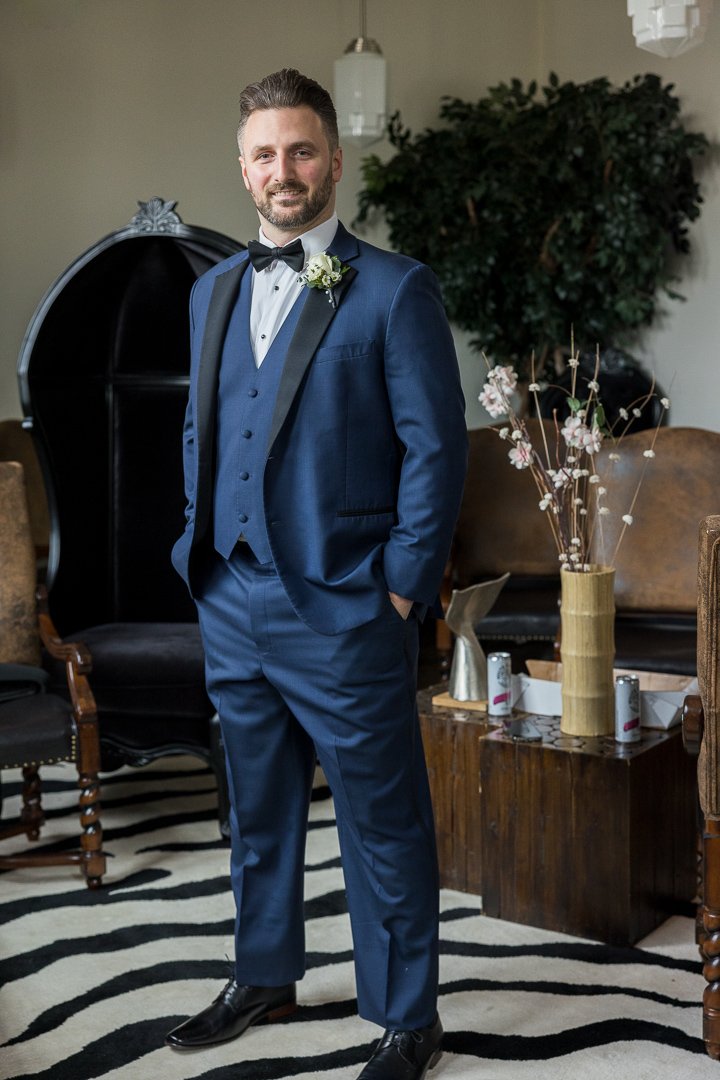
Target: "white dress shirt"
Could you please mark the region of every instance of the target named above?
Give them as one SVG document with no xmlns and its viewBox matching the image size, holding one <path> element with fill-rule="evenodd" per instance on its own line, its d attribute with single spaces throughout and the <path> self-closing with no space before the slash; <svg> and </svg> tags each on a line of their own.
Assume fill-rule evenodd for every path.
<svg viewBox="0 0 720 1080">
<path fill-rule="evenodd" d="M 250 318 L 250 336 L 256 367 L 260 367 L 275 337 L 304 287 L 298 281 L 298 273 L 281 260 L 276 259 L 267 267 L 259 272 L 252 270 L 252 292 Z M 300 236 L 305 255 L 305 264 L 314 255 L 326 251 L 333 241 L 338 225 L 337 215 L 333 214 L 331 218 Z M 277 246 L 266 237 L 261 228 L 259 232 L 259 241 L 266 246 L 273 247 Z"/>
</svg>

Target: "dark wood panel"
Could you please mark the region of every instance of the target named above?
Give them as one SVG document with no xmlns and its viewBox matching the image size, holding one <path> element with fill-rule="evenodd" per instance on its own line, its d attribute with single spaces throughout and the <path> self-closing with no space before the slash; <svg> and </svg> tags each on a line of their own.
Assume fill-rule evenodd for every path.
<svg viewBox="0 0 720 1080">
<path fill-rule="evenodd" d="M 642 743 L 623 749 L 611 739 L 572 739 L 560 735 L 558 722 L 541 722 L 542 743 L 516 742 L 488 723 L 483 714 L 432 707 L 432 690 L 420 693 L 419 704 L 435 811 L 442 884 L 482 895 L 486 915 L 618 944 L 632 944 L 648 933 L 695 895 L 696 780 L 692 761 L 684 753 L 678 728 L 669 733 L 644 731 Z"/>
</svg>

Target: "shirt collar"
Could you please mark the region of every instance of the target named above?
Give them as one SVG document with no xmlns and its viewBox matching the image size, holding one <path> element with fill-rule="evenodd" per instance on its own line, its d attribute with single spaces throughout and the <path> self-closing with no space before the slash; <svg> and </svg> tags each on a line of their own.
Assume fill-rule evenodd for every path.
<svg viewBox="0 0 720 1080">
<path fill-rule="evenodd" d="M 338 214 L 334 213 L 329 219 L 298 237 L 303 245 L 306 261 L 315 255 L 328 249 L 333 241 L 338 225 Z M 266 237 L 261 227 L 259 233 L 259 241 L 266 246 L 275 247 L 276 245 Z"/>
</svg>

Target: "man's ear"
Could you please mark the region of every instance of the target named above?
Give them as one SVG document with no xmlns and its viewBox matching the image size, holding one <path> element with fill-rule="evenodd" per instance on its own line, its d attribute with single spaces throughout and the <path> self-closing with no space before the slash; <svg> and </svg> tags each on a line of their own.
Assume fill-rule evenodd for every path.
<svg viewBox="0 0 720 1080">
<path fill-rule="evenodd" d="M 332 156 L 332 180 L 336 183 L 341 179 L 343 168 L 343 160 L 342 147 L 338 146 Z"/>
<path fill-rule="evenodd" d="M 241 167 L 244 185 L 249 192 L 251 190 L 249 181 L 248 181 L 246 169 L 244 160 L 241 154 L 238 159 Z"/>
</svg>

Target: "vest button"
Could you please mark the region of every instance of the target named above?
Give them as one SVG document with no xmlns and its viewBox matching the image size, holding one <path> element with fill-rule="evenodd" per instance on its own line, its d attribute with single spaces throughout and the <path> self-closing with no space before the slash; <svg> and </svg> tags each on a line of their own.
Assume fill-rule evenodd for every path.
<svg viewBox="0 0 720 1080">
<path fill-rule="evenodd" d="M 248 390 L 248 395 L 250 398 L 254 398 L 258 396 L 258 390 L 254 388 Z"/>
<path fill-rule="evenodd" d="M 246 482 L 249 478 L 249 473 L 245 471 L 244 471 L 240 473 L 240 479 Z"/>
<path fill-rule="evenodd" d="M 252 432 L 248 429 L 243 429 L 241 432 L 241 436 L 246 439 L 247 439 L 251 438 L 252 434 Z"/>
<path fill-rule="evenodd" d="M 238 515 L 238 520 L 242 523 L 246 523 L 248 520 L 248 516 L 242 513 Z"/>
</svg>

